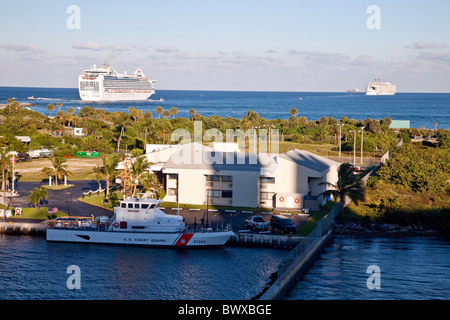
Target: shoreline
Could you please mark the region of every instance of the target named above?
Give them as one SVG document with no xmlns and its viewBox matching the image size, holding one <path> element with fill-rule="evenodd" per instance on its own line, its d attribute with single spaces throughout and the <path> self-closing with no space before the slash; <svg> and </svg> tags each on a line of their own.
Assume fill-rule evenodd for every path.
<svg viewBox="0 0 450 320">
<path fill-rule="evenodd" d="M 397 224 L 390 224 L 384 223 L 380 224 L 372 223 L 366 226 L 356 222 L 346 221 L 335 222 L 333 233 L 336 235 L 340 235 L 356 237 L 435 237 L 450 236 L 435 229 L 426 229 L 416 225 L 408 226 L 401 226 Z"/>
</svg>

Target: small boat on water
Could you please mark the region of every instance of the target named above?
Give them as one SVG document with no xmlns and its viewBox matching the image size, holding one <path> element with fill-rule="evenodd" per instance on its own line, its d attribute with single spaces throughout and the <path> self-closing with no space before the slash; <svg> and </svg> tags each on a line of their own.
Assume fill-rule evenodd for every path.
<svg viewBox="0 0 450 320">
<path fill-rule="evenodd" d="M 47 227 L 46 235 L 47 241 L 126 245 L 188 247 L 222 246 L 234 235 L 228 224 L 225 228 L 213 227 L 199 227 L 187 228 L 183 217 L 176 215 L 169 215 L 163 212 L 160 208 L 162 200 L 143 198 L 134 198 L 128 197 L 120 201 L 120 205 L 114 208 L 114 213 L 112 217 L 64 217 L 50 220 Z"/>
</svg>

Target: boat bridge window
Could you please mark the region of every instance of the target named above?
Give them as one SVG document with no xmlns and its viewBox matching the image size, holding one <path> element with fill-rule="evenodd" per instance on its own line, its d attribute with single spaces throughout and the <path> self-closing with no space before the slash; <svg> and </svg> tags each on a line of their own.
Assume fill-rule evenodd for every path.
<svg viewBox="0 0 450 320">
<path fill-rule="evenodd" d="M 139 204 L 134 204 L 134 208 L 140 209 L 138 208 L 140 208 Z"/>
<path fill-rule="evenodd" d="M 132 208 L 131 209 L 133 208 L 133 203 L 128 203 L 128 208 Z"/>
<path fill-rule="evenodd" d="M 126 203 L 121 203 L 121 208 L 126 208 L 127 203 L 126 205 Z"/>
<path fill-rule="evenodd" d="M 156 205 L 157 204 L 152 204 L 150 207 L 150 209 L 153 209 Z"/>
<path fill-rule="evenodd" d="M 149 206 L 149 204 L 143 204 L 145 203 L 141 204 L 141 208 L 143 209 L 147 209 Z"/>
</svg>

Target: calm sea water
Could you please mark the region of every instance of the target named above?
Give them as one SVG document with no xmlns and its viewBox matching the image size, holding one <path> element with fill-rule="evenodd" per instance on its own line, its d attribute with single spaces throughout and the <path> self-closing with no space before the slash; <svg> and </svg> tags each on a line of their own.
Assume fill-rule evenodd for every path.
<svg viewBox="0 0 450 320">
<path fill-rule="evenodd" d="M 49 243 L 42 237 L 0 235 L 0 299 L 20 300 L 25 299 L 67 299 L 74 300 L 83 299 L 96 300 L 100 299 L 117 300 L 189 300 L 232 299 L 247 300 L 256 295 L 263 289 L 272 272 L 276 271 L 278 264 L 289 251 L 277 249 L 230 247 L 207 249 L 192 249 L 154 248 L 54 243 Z M 68 274 L 66 269 L 73 264 L 80 268 L 80 289 L 67 289 L 67 280 L 72 273 Z"/>
<path fill-rule="evenodd" d="M 299 112 L 299 116 L 304 116 L 309 120 L 317 120 L 324 116 L 338 119 L 342 116 L 346 116 L 351 119 L 379 119 L 387 117 L 396 120 L 410 120 L 411 127 L 416 128 L 425 127 L 433 130 L 437 121 L 437 128 L 450 129 L 450 93 L 398 93 L 393 96 L 367 96 L 360 94 L 316 92 L 252 92 L 206 91 L 157 90 L 150 100 L 140 102 L 100 103 L 85 102 L 79 99 L 78 89 L 0 87 L 0 104 L 5 103 L 7 99 L 13 97 L 22 102 L 30 102 L 36 105 L 33 109 L 42 113 L 49 114 L 45 107 L 50 103 L 63 102 L 62 111 L 74 106 L 75 111 L 87 105 L 109 111 L 127 111 L 130 106 L 146 111 L 150 110 L 156 118 L 155 107 L 162 106 L 165 110 L 176 106 L 179 111 L 177 117 L 188 117 L 189 109 L 194 108 L 196 112 L 204 116 L 218 115 L 225 117 L 242 118 L 248 110 L 253 110 L 266 119 L 289 119 L 289 109 L 296 107 Z M 37 99 L 28 100 L 32 96 Z M 161 97 L 165 101 L 158 101 Z"/>
<path fill-rule="evenodd" d="M 320 299 L 373 300 L 409 300 L 450 299 L 450 240 L 434 238 L 358 238 L 342 236 L 335 236 L 332 242 L 324 250 L 310 268 L 285 295 L 284 299 L 289 300 Z M 371 274 L 366 273 L 367 268 L 372 265 L 378 266 L 380 271 L 380 289 L 368 289 L 367 280 Z"/>
</svg>

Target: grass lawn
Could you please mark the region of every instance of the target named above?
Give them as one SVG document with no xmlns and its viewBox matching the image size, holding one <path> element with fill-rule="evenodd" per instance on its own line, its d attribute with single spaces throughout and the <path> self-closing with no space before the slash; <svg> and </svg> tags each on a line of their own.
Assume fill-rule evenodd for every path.
<svg viewBox="0 0 450 320">
<path fill-rule="evenodd" d="M 52 167 L 51 161 L 47 158 L 41 158 L 37 159 L 34 159 L 30 162 L 20 162 L 16 163 L 15 168 L 17 170 L 20 177 L 20 181 L 42 181 L 48 179 L 48 176 L 41 175 L 41 172 L 44 167 Z M 68 166 L 68 170 L 73 174 L 68 177 L 69 180 L 82 180 L 86 179 L 86 175 L 97 165 L 102 165 L 102 158 L 82 158 L 74 157 L 68 159 L 64 164 Z M 64 180 L 58 182 L 59 184 L 64 182 Z"/>
<path fill-rule="evenodd" d="M 305 224 L 304 224 L 297 230 L 296 235 L 297 236 L 305 237 L 309 235 L 309 233 L 315 229 L 317 225 L 317 222 L 330 212 L 330 211 L 336 203 L 333 201 L 329 201 L 317 212 L 311 212 L 310 217 Z"/>
<path fill-rule="evenodd" d="M 48 212 L 46 207 L 41 207 L 37 212 L 35 208 L 23 208 L 22 210 L 22 214 L 20 215 L 14 215 L 13 218 L 32 219 L 41 219 L 45 220 L 50 218 L 49 217 Z M 67 213 L 66 213 L 62 211 L 58 211 L 57 213 L 52 215 L 51 218 L 55 218 L 63 216 L 67 216 Z"/>
</svg>

